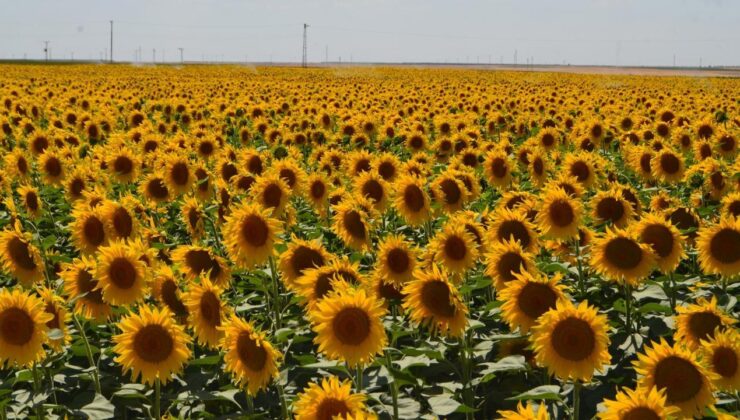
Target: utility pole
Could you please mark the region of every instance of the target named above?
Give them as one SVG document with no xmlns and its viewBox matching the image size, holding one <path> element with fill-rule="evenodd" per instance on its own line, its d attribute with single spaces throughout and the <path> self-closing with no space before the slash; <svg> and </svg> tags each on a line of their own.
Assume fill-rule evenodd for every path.
<svg viewBox="0 0 740 420">
<path fill-rule="evenodd" d="M 182 47 L 178 47 L 178 49 L 180 52 L 181 64 L 185 63 L 184 62 L 184 49 Z"/>
<path fill-rule="evenodd" d="M 329 60 L 328 55 L 328 45 L 326 45 L 325 48 L 325 63 L 328 63 Z"/>
<path fill-rule="evenodd" d="M 45 57 L 45 61 L 48 61 L 49 59 L 49 52 L 48 45 L 50 41 L 44 41 L 45 46 L 44 49 Z"/>
<path fill-rule="evenodd" d="M 674 53 L 673 58 L 673 66 L 675 69 L 676 65 L 676 56 Z"/>
<path fill-rule="evenodd" d="M 517 65 L 517 58 L 518 50 L 515 50 L 514 55 L 514 65 Z"/>
<path fill-rule="evenodd" d="M 156 61 L 156 49 L 152 49 L 152 63 L 155 63 Z"/>
<path fill-rule="evenodd" d="M 302 61 L 302 67 L 307 67 L 307 28 L 310 26 L 304 22 L 303 27 L 303 40 Z"/>
<path fill-rule="evenodd" d="M 110 63 L 113 63 L 113 20 L 110 20 Z"/>
</svg>

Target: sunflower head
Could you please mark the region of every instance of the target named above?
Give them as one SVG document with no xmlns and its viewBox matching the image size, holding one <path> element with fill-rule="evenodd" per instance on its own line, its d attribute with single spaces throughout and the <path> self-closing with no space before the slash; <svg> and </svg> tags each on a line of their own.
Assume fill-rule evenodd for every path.
<svg viewBox="0 0 740 420">
<path fill-rule="evenodd" d="M 650 274 L 655 263 L 655 256 L 650 246 L 642 243 L 634 237 L 633 232 L 615 229 L 610 229 L 600 238 L 595 239 L 591 253 L 591 265 L 598 272 L 607 278 L 620 283 L 635 285 Z"/>
<path fill-rule="evenodd" d="M 394 183 L 395 195 L 394 206 L 401 216 L 411 225 L 419 225 L 430 219 L 430 198 L 424 187 L 425 182 L 422 178 L 411 175 L 402 175 Z"/>
<path fill-rule="evenodd" d="M 449 280 L 445 271 L 433 264 L 430 270 L 417 270 L 414 275 L 414 279 L 404 287 L 403 292 L 405 296 L 403 304 L 404 309 L 409 312 L 411 318 L 415 323 L 428 326 L 433 334 L 439 333 L 454 337 L 458 337 L 463 334 L 467 323 L 467 309 L 461 298 L 458 290 Z"/>
<path fill-rule="evenodd" d="M 557 302 L 566 299 L 563 288 L 559 283 L 561 276 L 548 277 L 543 275 L 532 274 L 526 271 L 514 274 L 515 280 L 511 281 L 501 292 L 502 308 L 503 317 L 509 325 L 512 330 L 519 329 L 524 335 L 535 325 L 539 317 L 546 312 L 556 307 Z"/>
<path fill-rule="evenodd" d="M 672 418 L 678 414 L 680 410 L 676 407 L 668 404 L 666 400 L 665 390 L 660 390 L 654 387 L 650 388 L 641 388 L 633 389 L 625 388 L 617 394 L 614 400 L 605 400 L 604 403 L 606 410 L 598 414 L 599 418 L 603 420 L 655 419 L 659 419 Z"/>
<path fill-rule="evenodd" d="M 280 354 L 265 338 L 265 334 L 259 331 L 248 322 L 236 316 L 232 315 L 223 327 L 220 327 L 223 337 L 220 342 L 220 347 L 225 353 L 226 372 L 230 372 L 236 383 L 247 390 L 249 394 L 254 395 L 268 386 L 270 381 L 278 376 L 278 364 L 281 358 Z"/>
<path fill-rule="evenodd" d="M 107 246 L 101 247 L 98 254 L 98 261 L 95 276 L 98 281 L 98 286 L 102 291 L 102 297 L 105 302 L 115 305 L 127 305 L 132 304 L 143 299 L 146 293 L 148 279 L 146 265 L 140 258 L 140 254 L 134 246 L 116 241 Z"/>
<path fill-rule="evenodd" d="M 231 281 L 231 271 L 225 260 L 221 257 L 211 252 L 208 248 L 192 245 L 184 245 L 177 248 L 172 254 L 171 258 L 188 280 L 194 281 L 201 276 L 205 276 L 211 281 L 220 287 L 225 287 Z"/>
<path fill-rule="evenodd" d="M 0 364 L 7 367 L 30 367 L 44 357 L 43 344 L 47 342 L 48 323 L 53 322 L 54 316 L 46 311 L 44 302 L 36 296 L 18 289 L 3 288 L 0 292 Z"/>
<path fill-rule="evenodd" d="M 722 331 L 716 331 L 713 336 L 701 343 L 700 354 L 705 363 L 715 375 L 713 382 L 720 389 L 730 392 L 736 392 L 740 387 L 740 333 L 734 329 L 728 328 Z"/>
<path fill-rule="evenodd" d="M 331 256 L 325 249 L 320 241 L 308 241 L 292 236 L 287 248 L 280 256 L 279 263 L 279 268 L 286 286 L 290 288 L 294 286 L 297 279 L 303 275 L 306 270 L 323 266 L 329 261 Z"/>
<path fill-rule="evenodd" d="M 719 331 L 726 329 L 736 321 L 718 307 L 716 297 L 712 297 L 712 300 L 701 299 L 695 304 L 682 305 L 677 307 L 675 341 L 682 343 L 689 349 L 694 350 L 699 348 L 702 340 L 709 340 Z"/>
<path fill-rule="evenodd" d="M 509 241 L 495 242 L 489 246 L 489 252 L 486 256 L 486 274 L 491 277 L 497 290 L 502 290 L 506 288 L 507 284 L 515 279 L 515 274 L 519 273 L 532 271 L 534 268 L 534 256 L 530 253 L 526 252 L 518 241 L 508 240 Z"/>
<path fill-rule="evenodd" d="M 702 229 L 699 232 L 696 246 L 699 254 L 699 262 L 702 269 L 706 274 L 715 274 L 730 278 L 740 274 L 740 219 L 732 218 L 723 218 L 720 222 Z"/>
<path fill-rule="evenodd" d="M 25 233 L 20 230 L 20 223 L 17 223 L 14 228 L 6 228 L 0 235 L 0 251 L 3 255 L 2 262 L 3 271 L 13 276 L 23 285 L 28 287 L 44 278 L 43 264 L 40 253 L 36 247 L 31 243 L 31 235 Z"/>
<path fill-rule="evenodd" d="M 330 420 L 357 415 L 365 410 L 366 395 L 362 394 L 356 394 L 352 392 L 352 384 L 350 380 L 341 381 L 335 376 L 322 379 L 319 383 L 313 382 L 298 395 L 293 407 L 293 414 L 297 420 Z"/>
<path fill-rule="evenodd" d="M 277 237 L 282 231 L 279 220 L 273 218 L 270 211 L 253 204 L 245 203 L 228 217 L 223 230 L 227 249 L 232 259 L 239 267 L 248 268 L 265 263 L 274 253 L 274 247 Z"/>
<path fill-rule="evenodd" d="M 555 239 L 565 240 L 573 237 L 578 234 L 578 228 L 581 222 L 582 212 L 582 206 L 579 200 L 574 200 L 562 188 L 549 188 L 545 190 L 541 207 L 537 214 L 536 220 L 541 230 L 545 236 Z"/>
<path fill-rule="evenodd" d="M 219 341 L 223 336 L 223 331 L 221 330 L 222 322 L 228 316 L 229 308 L 220 298 L 223 289 L 215 285 L 206 278 L 201 278 L 199 283 L 192 282 L 189 286 L 188 292 L 184 296 L 183 301 L 187 309 L 188 315 L 188 323 L 191 325 L 199 343 L 210 348 L 215 348 Z"/>
</svg>

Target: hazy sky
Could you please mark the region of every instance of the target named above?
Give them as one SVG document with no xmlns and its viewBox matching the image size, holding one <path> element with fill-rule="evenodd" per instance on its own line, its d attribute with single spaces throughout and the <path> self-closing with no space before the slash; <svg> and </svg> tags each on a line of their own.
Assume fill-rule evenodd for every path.
<svg viewBox="0 0 740 420">
<path fill-rule="evenodd" d="M 515 49 L 520 65 L 533 56 L 536 63 L 630 65 L 673 65 L 674 55 L 678 66 L 715 65 L 740 65 L 740 0 L 333 0 L 27 0 L 0 0 L 0 58 L 44 58 L 43 41 L 49 40 L 52 58 L 98 59 L 109 47 L 109 20 L 114 20 L 114 59 L 132 61 L 139 46 L 142 60 L 151 61 L 154 48 L 157 60 L 179 61 L 178 47 L 184 48 L 185 60 L 268 61 L 301 61 L 303 21 L 308 23 L 308 55 L 311 62 L 324 61 L 327 45 L 329 60 L 391 62 L 500 62 L 513 63 Z"/>
</svg>

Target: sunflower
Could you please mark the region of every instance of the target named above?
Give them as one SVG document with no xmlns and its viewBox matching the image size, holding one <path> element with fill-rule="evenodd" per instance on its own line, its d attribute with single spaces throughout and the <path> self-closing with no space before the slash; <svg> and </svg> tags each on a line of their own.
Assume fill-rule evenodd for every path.
<svg viewBox="0 0 740 420">
<path fill-rule="evenodd" d="M 140 255 L 134 247 L 118 241 L 99 249 L 95 277 L 98 281 L 98 288 L 102 290 L 102 296 L 105 302 L 115 305 L 129 305 L 143 299 L 146 292 L 147 273 L 146 264 L 140 260 Z"/>
<path fill-rule="evenodd" d="M 483 165 L 485 174 L 488 181 L 494 187 L 503 189 L 508 186 L 512 178 L 512 163 L 508 158 L 505 151 L 501 150 L 493 150 L 486 155 Z"/>
<path fill-rule="evenodd" d="M 413 278 L 413 271 L 415 270 L 417 262 L 417 254 L 415 249 L 401 235 L 392 235 L 387 237 L 379 244 L 376 259 L 375 273 L 382 277 L 384 281 L 392 283 L 400 287 Z"/>
<path fill-rule="evenodd" d="M 189 191 L 194 180 L 194 175 L 191 169 L 191 164 L 187 158 L 176 154 L 172 154 L 164 159 L 163 167 L 164 178 L 164 182 L 168 190 L 171 194 L 180 195 Z"/>
<path fill-rule="evenodd" d="M 403 175 L 398 177 L 394 183 L 395 196 L 394 203 L 394 207 L 403 218 L 409 225 L 416 226 L 420 225 L 427 221 L 431 216 L 429 196 L 425 190 L 425 180 L 420 177 L 409 175 Z"/>
<path fill-rule="evenodd" d="M 681 305 L 676 308 L 677 313 L 675 322 L 676 326 L 676 331 L 674 337 L 676 342 L 680 342 L 689 349 L 693 351 L 699 348 L 702 340 L 707 340 L 713 337 L 717 331 L 722 331 L 736 322 L 733 318 L 724 313 L 717 305 L 717 299 L 713 296 L 710 301 L 700 298 L 696 304 Z"/>
<path fill-rule="evenodd" d="M 555 239 L 566 240 L 578 235 L 578 229 L 581 223 L 582 211 L 582 206 L 578 200 L 573 200 L 562 188 L 549 188 L 544 191 L 544 195 L 541 206 L 536 218 L 537 223 L 540 229 L 545 236 Z"/>
<path fill-rule="evenodd" d="M 296 280 L 295 285 L 297 292 L 308 304 L 309 308 L 312 308 L 325 297 L 331 293 L 347 286 L 356 286 L 363 283 L 363 277 L 360 272 L 358 263 L 352 263 L 348 260 L 344 258 L 334 258 L 327 264 L 320 267 L 305 270 L 303 275 Z"/>
<path fill-rule="evenodd" d="M 114 180 L 123 183 L 128 183 L 137 179 L 138 175 L 138 171 L 141 164 L 139 157 L 134 153 L 125 148 L 120 148 L 114 152 L 110 153 L 110 157 L 107 161 L 107 166 Z"/>
<path fill-rule="evenodd" d="M 52 321 L 54 317 L 45 311 L 43 301 L 34 295 L 17 289 L 1 288 L 0 293 L 0 365 L 7 367 L 20 367 L 29 368 L 45 356 L 43 345 L 47 340 L 48 323 Z"/>
<path fill-rule="evenodd" d="M 654 253 L 656 259 L 656 263 L 662 273 L 669 273 L 675 270 L 681 261 L 685 257 L 684 242 L 677 228 L 664 218 L 653 214 L 648 213 L 636 224 L 634 228 L 636 235 L 642 243 L 650 245 Z"/>
<path fill-rule="evenodd" d="M 535 150 L 529 158 L 529 163 L 527 167 L 530 177 L 530 179 L 534 185 L 539 187 L 545 184 L 548 178 L 549 163 L 543 152 L 539 150 Z"/>
<path fill-rule="evenodd" d="M 132 239 L 138 236 L 139 226 L 139 215 L 134 211 L 138 206 L 137 201 L 131 196 L 127 196 L 122 198 L 119 202 L 108 200 L 100 207 L 100 214 L 106 222 L 106 229 L 114 239 L 127 240 Z"/>
<path fill-rule="evenodd" d="M 163 203 L 169 201 L 171 193 L 162 176 L 156 173 L 152 173 L 143 180 L 139 187 L 140 194 L 147 198 L 146 199 L 151 201 L 156 204 Z"/>
<path fill-rule="evenodd" d="M 597 308 L 590 306 L 585 300 L 577 306 L 568 301 L 561 300 L 556 303 L 556 307 L 548 311 L 539 317 L 537 324 L 533 328 L 533 333 L 530 339 L 536 354 L 536 359 L 539 364 L 547 368 L 549 372 L 564 380 L 569 379 L 588 381 L 592 378 L 595 370 L 600 370 L 612 360 L 608 350 L 610 341 L 607 333 L 608 323 L 605 316 L 598 314 Z"/>
<path fill-rule="evenodd" d="M 652 158 L 650 166 L 654 177 L 665 183 L 675 183 L 681 181 L 684 175 L 685 167 L 684 162 L 681 156 L 673 151 L 666 148 L 655 154 Z"/>
<path fill-rule="evenodd" d="M 439 175 L 433 182 L 431 188 L 434 195 L 444 211 L 450 215 L 462 209 L 464 204 L 467 199 L 467 190 L 462 181 L 456 178 L 453 174 L 448 171 Z"/>
<path fill-rule="evenodd" d="M 527 402 L 526 407 L 520 400 L 517 404 L 516 411 L 504 410 L 499 410 L 497 419 L 504 420 L 549 420 L 550 418 L 546 404 L 537 405 Z"/>
<path fill-rule="evenodd" d="M 27 156 L 27 151 L 20 148 L 15 148 L 14 150 L 5 156 L 5 168 L 8 172 L 9 177 L 19 178 L 24 180 L 28 178 L 32 170 L 31 164 Z"/>
<path fill-rule="evenodd" d="M 48 337 L 48 345 L 56 352 L 61 352 L 64 346 L 72 340 L 67 328 L 68 315 L 64 299 L 56 294 L 54 290 L 47 287 L 44 287 L 37 290 L 44 304 L 44 309 L 46 313 L 51 315 L 53 318 L 45 323 L 49 330 L 58 330 L 60 337 L 56 338 Z"/>
<path fill-rule="evenodd" d="M 361 173 L 371 171 L 372 155 L 368 151 L 364 150 L 358 150 L 350 153 L 345 163 L 347 167 L 349 176 L 353 178 L 358 177 Z"/>
<path fill-rule="evenodd" d="M 528 333 L 529 329 L 536 324 L 538 318 L 547 311 L 556 307 L 556 303 L 566 299 L 560 280 L 561 276 L 557 275 L 552 277 L 526 272 L 514 274 L 515 280 L 511 281 L 501 292 L 500 299 L 504 302 L 501 308 L 504 320 L 509 324 L 511 330 L 519 329 L 522 334 Z"/>
<path fill-rule="evenodd" d="M 631 204 L 624 198 L 620 192 L 612 189 L 613 190 L 602 190 L 597 192 L 593 197 L 590 202 L 592 209 L 592 217 L 595 222 L 609 224 L 610 226 L 623 227 L 630 223 L 633 217 L 633 209 Z"/>
<path fill-rule="evenodd" d="M 708 371 L 698 360 L 694 353 L 678 345 L 670 346 L 665 340 L 661 339 L 645 349 L 644 353 L 638 353 L 638 360 L 634 361 L 635 370 L 639 376 L 638 386 L 649 389 L 655 387 L 659 390 L 665 392 L 667 404 L 678 406 L 681 411 L 681 415 L 688 417 L 700 416 L 705 407 L 714 403 L 713 388 L 711 381 L 715 378 L 714 374 Z"/>
<path fill-rule="evenodd" d="M 25 233 L 20 230 L 20 223 L 16 223 L 15 228 L 6 228 L 0 235 L 0 252 L 2 252 L 2 270 L 16 278 L 24 287 L 29 287 L 44 278 L 44 268 L 41 256 L 38 250 L 31 242 L 32 238 L 30 234 Z"/>
<path fill-rule="evenodd" d="M 202 278 L 199 284 L 191 281 L 188 292 L 183 296 L 183 301 L 187 309 L 189 318 L 188 322 L 192 327 L 196 337 L 199 343 L 209 348 L 215 348 L 223 336 L 223 330 L 221 329 L 222 321 L 227 318 L 228 307 L 225 303 L 221 301 L 220 296 L 223 292 L 223 289 L 215 285 L 206 278 Z"/>
<path fill-rule="evenodd" d="M 596 181 L 596 170 L 594 166 L 594 157 L 591 153 L 585 152 L 576 152 L 567 155 L 563 164 L 564 174 L 574 177 L 581 186 L 585 189 L 590 188 Z"/>
<path fill-rule="evenodd" d="M 188 314 L 188 310 L 181 298 L 181 291 L 180 280 L 168 265 L 161 265 L 153 279 L 152 290 L 152 295 L 157 302 L 167 307 L 178 319 L 182 319 L 186 318 Z"/>
<path fill-rule="evenodd" d="M 431 240 L 428 247 L 433 257 L 435 262 L 440 264 L 452 273 L 461 274 L 473 267 L 478 257 L 478 250 L 473 236 L 466 229 L 464 225 L 447 223 Z"/>
<path fill-rule="evenodd" d="M 696 246 L 700 265 L 703 272 L 707 274 L 715 274 L 727 277 L 732 277 L 740 274 L 740 219 L 725 218 L 713 225 L 701 229 L 698 233 L 698 237 Z"/>
<path fill-rule="evenodd" d="M 191 355 L 189 347 L 191 339 L 185 332 L 182 326 L 176 324 L 170 311 L 165 308 L 161 309 L 151 306 L 140 306 L 138 314 L 133 313 L 125 317 L 118 323 L 121 333 L 113 337 L 114 346 L 113 350 L 117 355 L 114 360 L 122 365 L 123 371 L 132 370 L 132 380 L 152 385 L 157 379 L 163 383 L 167 383 L 175 373 L 180 372 Z"/>
<path fill-rule="evenodd" d="M 106 320 L 111 315 L 112 310 L 109 304 L 104 301 L 102 292 L 98 286 L 98 280 L 94 278 L 95 272 L 95 262 L 87 257 L 83 256 L 65 265 L 60 275 L 64 282 L 64 292 L 69 298 L 75 301 L 74 312 L 86 318 L 101 322 Z"/>
<path fill-rule="evenodd" d="M 232 314 L 223 327 L 219 328 L 223 335 L 219 345 L 224 352 L 225 370 L 231 374 L 238 385 L 245 388 L 250 395 L 254 395 L 267 387 L 270 381 L 278 376 L 278 363 L 281 358 L 280 354 L 265 338 L 265 334 L 255 328 L 248 322 Z"/>
<path fill-rule="evenodd" d="M 611 280 L 621 283 L 625 282 L 631 285 L 635 285 L 650 274 L 655 263 L 655 256 L 650 246 L 642 243 L 636 239 L 631 231 L 615 229 L 609 229 L 602 237 L 595 239 L 592 247 L 590 264 L 598 273 Z"/>
<path fill-rule="evenodd" d="M 283 180 L 294 195 L 302 195 L 305 187 L 305 182 L 306 174 L 300 166 L 295 160 L 289 158 L 287 159 L 283 159 L 275 162 L 270 169 L 274 173 L 278 174 L 279 178 Z"/>
<path fill-rule="evenodd" d="M 345 288 L 322 299 L 311 311 L 310 316 L 316 336 L 314 340 L 321 352 L 331 359 L 344 361 L 350 366 L 364 365 L 370 363 L 376 355 L 381 353 L 387 342 L 387 337 L 382 321 L 385 311 L 381 302 L 361 289 Z"/>
<path fill-rule="evenodd" d="M 539 248 L 536 232 L 533 225 L 527 218 L 526 214 L 517 210 L 512 210 L 505 208 L 501 208 L 491 215 L 492 222 L 489 227 L 487 233 L 489 243 L 499 243 L 507 241 L 515 241 L 520 243 L 523 249 L 529 252 L 536 252 Z"/>
<path fill-rule="evenodd" d="M 273 255 L 275 242 L 281 231 L 280 221 L 271 217 L 271 212 L 254 204 L 244 203 L 227 218 L 223 230 L 226 245 L 229 255 L 236 265 L 246 269 L 262 264 Z"/>
<path fill-rule="evenodd" d="M 505 289 L 508 283 L 514 280 L 517 273 L 529 272 L 534 270 L 534 256 L 524 250 L 519 241 L 509 240 L 510 241 L 496 242 L 490 246 L 489 252 L 486 256 L 486 266 L 485 273 L 492 278 L 495 288 L 501 291 Z"/>
<path fill-rule="evenodd" d="M 94 253 L 101 247 L 107 245 L 110 235 L 108 231 L 107 221 L 102 206 L 92 208 L 87 208 L 79 207 L 72 211 L 72 216 L 73 220 L 70 226 L 72 239 L 76 247 L 84 254 L 90 254 Z"/>
<path fill-rule="evenodd" d="M 65 163 L 63 158 L 58 152 L 47 149 L 38 159 L 38 166 L 43 175 L 44 183 L 52 185 L 60 185 L 65 177 L 66 173 Z"/>
<path fill-rule="evenodd" d="M 290 198 L 290 190 L 286 182 L 276 174 L 267 174 L 259 177 L 252 187 L 250 193 L 256 203 L 265 208 L 271 210 L 272 216 L 276 217 L 281 216 Z"/>
<path fill-rule="evenodd" d="M 433 334 L 439 333 L 457 338 L 463 334 L 467 324 L 467 309 L 460 296 L 459 292 L 449 280 L 445 271 L 433 264 L 430 270 L 416 270 L 413 280 L 406 285 L 403 290 L 404 297 L 403 308 L 409 312 L 411 320 L 417 324 L 429 326 Z"/>
<path fill-rule="evenodd" d="M 677 407 L 667 404 L 665 392 L 654 387 L 648 389 L 642 388 L 633 389 L 625 388 L 617 394 L 614 400 L 604 400 L 605 411 L 598 414 L 599 418 L 603 420 L 658 419 L 674 418 L 680 411 Z"/>
<path fill-rule="evenodd" d="M 288 244 L 288 248 L 280 255 L 279 264 L 279 268 L 286 286 L 291 289 L 295 284 L 295 281 L 304 274 L 306 270 L 323 266 L 330 260 L 330 255 L 325 249 L 319 240 L 308 241 L 292 236 Z"/>
<path fill-rule="evenodd" d="M 366 409 L 365 403 L 366 395 L 352 393 L 352 382 L 348 380 L 340 381 L 335 375 L 328 378 L 323 378 L 320 383 L 313 382 L 297 396 L 293 406 L 293 413 L 296 420 L 334 420 L 338 417 L 343 418 L 362 412 Z"/>
<path fill-rule="evenodd" d="M 179 268 L 189 281 L 195 281 L 199 276 L 203 276 L 208 272 L 208 279 L 220 287 L 226 287 L 231 280 L 231 272 L 225 260 L 221 257 L 211 252 L 208 248 L 192 245 L 181 245 L 172 254 L 172 261 L 179 266 Z"/>
<path fill-rule="evenodd" d="M 378 212 L 383 212 L 387 205 L 389 198 L 390 188 L 387 182 L 379 175 L 369 171 L 365 171 L 354 179 L 354 191 L 361 196 L 369 200 Z"/>
<path fill-rule="evenodd" d="M 729 329 L 715 333 L 713 337 L 703 341 L 699 351 L 703 360 L 707 366 L 716 376 L 713 380 L 714 384 L 720 389 L 731 393 L 740 390 L 740 334 L 737 330 Z"/>
<path fill-rule="evenodd" d="M 334 217 L 334 222 L 332 227 L 335 234 L 340 237 L 345 244 L 349 247 L 356 250 L 364 250 L 369 248 L 370 244 L 370 227 L 368 221 L 368 216 L 356 198 L 351 200 L 346 200 L 336 207 L 336 213 Z"/>
<path fill-rule="evenodd" d="M 740 218 L 740 192 L 734 192 L 726 195 L 722 200 L 722 211 L 720 217 L 735 218 Z"/>
<path fill-rule="evenodd" d="M 191 196 L 186 198 L 181 209 L 181 218 L 191 238 L 196 240 L 201 238 L 205 232 L 205 213 L 198 200 L 195 197 Z"/>
<path fill-rule="evenodd" d="M 325 176 L 317 172 L 308 176 L 306 183 L 307 186 L 304 195 L 314 209 L 321 215 L 325 215 L 327 211 L 330 188 L 329 183 Z"/>
<path fill-rule="evenodd" d="M 35 187 L 28 185 L 23 185 L 18 188 L 19 196 L 24 209 L 31 219 L 38 219 L 42 210 L 42 202 L 38 191 Z"/>
<path fill-rule="evenodd" d="M 201 165 L 196 165 L 193 171 L 194 177 L 194 183 L 193 191 L 196 198 L 201 201 L 209 200 L 212 196 L 214 191 L 214 184 L 211 179 L 211 174 L 205 166 Z"/>
</svg>

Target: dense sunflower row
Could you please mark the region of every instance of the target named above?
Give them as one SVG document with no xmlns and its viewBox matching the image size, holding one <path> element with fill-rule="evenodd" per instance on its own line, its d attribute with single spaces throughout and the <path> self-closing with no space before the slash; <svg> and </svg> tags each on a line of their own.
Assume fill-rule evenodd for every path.
<svg viewBox="0 0 740 420">
<path fill-rule="evenodd" d="M 740 85 L 736 80 L 529 74 L 452 70 L 372 69 L 254 69 L 234 67 L 0 66 L 1 187 L 0 402 L 3 416 L 158 417 L 263 416 L 269 418 L 332 419 L 465 417 L 638 419 L 709 416 L 728 419 L 740 412 L 740 334 L 736 328 L 740 267 L 740 163 L 736 159 L 740 129 Z"/>
</svg>

